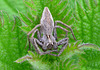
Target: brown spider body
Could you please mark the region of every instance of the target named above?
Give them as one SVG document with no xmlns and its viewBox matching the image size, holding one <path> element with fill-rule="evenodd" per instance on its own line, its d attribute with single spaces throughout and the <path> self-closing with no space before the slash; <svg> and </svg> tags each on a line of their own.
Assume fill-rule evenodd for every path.
<svg viewBox="0 0 100 70">
<path fill-rule="evenodd" d="M 57 39 L 57 35 L 56 28 L 59 28 L 65 31 L 67 36 L 68 30 L 66 30 L 66 29 L 62 27 L 57 25 L 57 23 L 59 23 L 65 26 L 70 29 L 73 36 L 76 41 L 76 39 L 74 35 L 73 31 L 70 26 L 67 25 L 60 21 L 55 21 L 55 25 L 53 19 L 53 18 L 48 8 L 49 7 L 45 7 L 43 12 L 42 15 L 40 22 L 40 24 L 39 24 L 32 29 L 27 35 L 28 35 L 29 45 L 30 47 L 30 40 L 33 46 L 34 46 L 37 53 L 41 55 L 48 54 L 55 56 L 59 56 L 67 46 L 68 44 L 68 38 L 66 37 L 63 39 L 57 42 L 56 39 Z M 59 49 L 57 49 L 59 45 L 63 45 L 61 49 L 60 50 L 60 51 L 57 50 Z M 37 31 L 37 35 L 38 39 L 34 38 L 34 35 Z M 53 54 L 50 52 L 56 52 L 59 54 Z M 32 32 L 32 35 L 30 39 L 29 36 L 31 34 Z M 40 48 L 42 48 L 43 52 L 41 52 Z M 36 29 L 39 27 L 40 27 L 40 30 Z M 43 35 L 41 38 L 42 33 Z"/>
<path fill-rule="evenodd" d="M 48 49 L 52 49 L 54 47 L 53 44 L 54 43 L 56 43 L 55 39 L 52 34 L 53 32 L 54 26 L 54 22 L 51 14 L 48 8 L 46 7 L 45 7 L 42 15 L 40 23 L 41 23 L 41 25 L 40 29 L 43 34 L 43 35 L 42 39 L 41 39 L 44 44 L 43 48 L 45 49 L 43 49 L 44 51 Z M 57 49 L 57 48 L 58 47 L 54 48 Z M 57 45 L 56 44 L 56 46 L 57 46 Z"/>
</svg>

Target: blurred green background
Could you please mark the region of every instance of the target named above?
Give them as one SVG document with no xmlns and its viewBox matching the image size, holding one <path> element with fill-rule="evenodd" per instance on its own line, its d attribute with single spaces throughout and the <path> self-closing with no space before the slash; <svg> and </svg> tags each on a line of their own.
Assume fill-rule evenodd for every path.
<svg viewBox="0 0 100 70">
<path fill-rule="evenodd" d="M 26 13 L 26 9 L 27 9 L 23 1 L 24 0 L 0 0 L 0 10 L 7 11 L 5 12 L 9 13 L 9 16 L 13 18 L 13 16 L 18 15 L 18 11 L 16 10 L 22 11 L 20 12 Z"/>
<path fill-rule="evenodd" d="M 24 62 L 20 64 L 15 63 L 14 61 L 23 56 L 27 54 L 28 47 L 27 41 L 27 37 L 26 33 L 30 31 L 35 25 L 39 24 L 42 12 L 45 6 L 47 6 L 50 10 L 54 19 L 54 21 L 56 20 L 60 20 L 68 25 L 70 25 L 72 28 L 77 39 L 78 40 L 82 40 L 82 43 L 89 43 L 94 44 L 100 46 L 100 0 L 24 0 L 0 0 L 0 69 L 3 70 L 31 70 L 32 68 L 32 67 L 28 62 Z M 83 51 L 87 54 L 82 56 L 85 60 L 86 58 L 86 62 L 83 61 L 82 63 L 83 65 L 78 64 L 81 66 L 79 70 L 88 70 L 86 69 L 93 70 L 99 70 L 100 68 L 100 56 L 99 58 L 100 50 L 86 49 Z M 74 42 L 72 35 L 69 32 L 68 36 L 70 40 L 69 41 L 70 44 Z M 63 31 L 60 31 L 60 34 L 58 29 L 58 33 L 61 38 L 63 35 Z M 72 57 L 72 59 L 74 59 L 77 61 L 75 57 Z M 24 49 L 26 45 L 27 48 L 25 49 Z M 35 9 L 36 11 L 33 10 Z M 58 68 L 57 70 L 59 70 Z"/>
</svg>

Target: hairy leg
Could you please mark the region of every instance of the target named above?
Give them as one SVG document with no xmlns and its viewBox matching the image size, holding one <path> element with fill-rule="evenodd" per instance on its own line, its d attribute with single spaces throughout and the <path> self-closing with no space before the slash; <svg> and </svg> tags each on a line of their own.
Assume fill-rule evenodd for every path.
<svg viewBox="0 0 100 70">
<path fill-rule="evenodd" d="M 56 40 L 57 40 L 57 34 L 55 26 L 54 28 L 53 35 Z"/>
<path fill-rule="evenodd" d="M 58 42 L 57 43 L 58 46 L 62 45 L 66 43 L 67 40 L 68 42 L 68 38 L 63 38 L 65 39 L 62 39 Z"/>
<path fill-rule="evenodd" d="M 34 32 L 36 29 L 42 25 L 40 24 L 34 27 L 32 30 L 27 34 L 27 37 L 29 42 L 29 49 L 28 50 L 30 49 L 31 45 L 30 45 L 30 39 L 29 36 L 32 32 L 33 34 L 36 33 Z M 33 33 L 34 32 L 34 33 Z"/>
<path fill-rule="evenodd" d="M 34 35 L 37 31 L 37 37 L 40 42 L 41 40 L 41 35 L 38 29 L 36 29 L 33 33 L 31 37 L 34 37 Z"/>
<path fill-rule="evenodd" d="M 67 30 L 64 28 L 60 26 L 55 26 L 54 29 L 54 36 L 57 41 L 57 35 L 56 28 L 59 28 L 65 31 L 66 32 L 66 36 L 64 37 L 67 37 L 68 30 Z"/>
<path fill-rule="evenodd" d="M 67 46 L 68 44 L 68 38 L 65 38 L 61 40 L 58 42 L 58 45 L 60 45 L 64 44 L 60 50 L 59 52 L 58 50 L 58 54 L 54 54 L 48 53 L 50 55 L 56 56 L 60 56 L 61 54 Z"/>
<path fill-rule="evenodd" d="M 31 38 L 31 42 L 33 46 L 34 46 L 37 53 L 41 55 L 48 54 L 52 52 L 56 52 L 58 50 L 54 50 L 43 52 L 42 53 L 38 46 L 37 43 L 40 45 L 44 45 L 37 39 L 33 38 Z"/>
<path fill-rule="evenodd" d="M 54 30 L 54 37 L 56 37 L 57 39 L 56 28 L 59 28 L 65 31 L 66 33 L 66 34 L 65 38 L 61 40 L 58 42 L 57 41 L 57 46 L 62 45 L 62 44 L 66 44 L 68 39 L 69 38 L 66 38 L 68 32 L 69 31 L 64 28 L 60 26 L 55 25 Z M 55 56 L 59 56 L 60 54 L 59 52 L 63 53 L 61 51 L 61 50 L 57 53 L 59 53 L 58 55 L 49 53 L 51 55 Z M 56 48 L 53 49 L 57 48 L 59 47 L 56 47 L 56 45 L 53 46 Z"/>
<path fill-rule="evenodd" d="M 60 21 L 55 21 L 55 25 L 57 25 L 57 23 L 59 23 L 65 26 L 70 29 L 71 32 L 75 40 L 76 40 L 76 39 L 73 32 L 72 28 L 64 23 Z"/>
<path fill-rule="evenodd" d="M 55 26 L 55 28 L 59 28 L 65 31 L 66 32 L 67 32 L 69 31 L 64 28 L 60 26 Z"/>
</svg>

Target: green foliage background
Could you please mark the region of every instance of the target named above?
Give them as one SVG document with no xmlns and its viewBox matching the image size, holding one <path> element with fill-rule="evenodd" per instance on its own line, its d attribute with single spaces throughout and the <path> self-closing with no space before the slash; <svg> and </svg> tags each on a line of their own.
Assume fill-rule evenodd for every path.
<svg viewBox="0 0 100 70">
<path fill-rule="evenodd" d="M 82 40 L 82 43 L 91 43 L 100 46 L 100 9 L 100 0 L 29 0 L 25 1 L 21 0 L 0 0 L 0 10 L 2 10 L 0 13 L 0 66 L 1 70 L 29 70 L 27 69 L 31 70 L 32 68 L 30 64 L 27 63 L 29 62 L 24 62 L 20 64 L 15 63 L 14 61 L 19 58 L 27 54 L 28 47 L 27 42 L 27 38 L 26 33 L 30 31 L 35 25 L 39 24 L 42 13 L 43 10 L 46 5 L 50 10 L 54 19 L 54 21 L 59 20 L 60 20 L 69 25 L 73 28 L 75 36 L 76 36 L 77 40 Z M 70 54 L 67 56 L 66 55 L 66 60 L 67 59 L 70 61 L 66 61 L 66 63 L 69 62 L 73 62 L 71 60 L 79 61 L 76 65 L 79 70 L 84 70 L 88 69 L 93 70 L 99 70 L 100 68 L 100 58 L 99 56 L 100 52 L 99 50 L 91 49 L 86 49 L 86 48 L 82 50 L 87 54 L 81 54 L 81 56 L 82 57 L 79 56 L 77 54 L 77 58 L 76 55 L 77 53 L 71 57 L 69 58 L 67 58 L 67 57 L 71 55 L 71 52 L 66 54 Z M 73 42 L 73 38 L 71 34 L 69 32 L 68 36 L 70 40 L 70 44 L 71 43 Z M 63 60 L 60 56 L 60 58 L 53 57 L 50 59 L 54 58 L 54 60 L 60 59 Z M 49 56 L 44 56 L 43 58 L 48 59 L 51 57 Z M 39 62 L 39 64 L 37 62 L 37 65 L 42 64 L 41 63 L 40 59 L 37 58 Z M 63 68 L 59 69 L 60 67 L 60 66 L 58 62 L 58 67 L 59 68 L 55 70 L 60 70 Z M 78 60 L 82 59 L 80 58 L 84 58 L 83 62 Z M 54 61 L 55 66 L 56 65 L 58 61 Z M 61 33 L 58 32 L 58 34 L 63 34 L 64 33 L 60 31 Z M 25 45 L 27 46 L 27 49 L 24 49 Z M 69 66 L 70 69 L 70 65 L 74 63 L 70 63 Z M 48 61 L 47 63 L 47 65 L 50 60 L 46 60 Z M 74 48 L 70 49 L 68 50 L 70 51 Z M 63 35 L 59 35 L 61 36 Z M 32 66 L 34 66 L 33 64 Z M 67 70 L 69 70 L 68 68 Z"/>
</svg>

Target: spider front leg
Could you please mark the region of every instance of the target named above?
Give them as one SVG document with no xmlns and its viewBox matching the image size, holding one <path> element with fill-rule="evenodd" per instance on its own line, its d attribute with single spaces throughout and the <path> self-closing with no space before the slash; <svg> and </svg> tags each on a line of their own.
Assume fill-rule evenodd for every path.
<svg viewBox="0 0 100 70">
<path fill-rule="evenodd" d="M 58 42 L 57 42 L 57 46 L 59 46 L 59 45 L 63 45 L 59 52 L 58 52 L 58 54 L 51 54 L 50 52 L 49 55 L 53 55 L 53 56 L 60 56 L 61 54 L 67 46 L 68 45 L 68 38 L 66 37 Z M 68 30 L 65 29 L 66 29 L 60 26 L 55 26 L 54 29 L 59 28 L 65 31 L 65 32 L 68 33 Z M 63 44 L 64 44 L 64 45 Z"/>
<path fill-rule="evenodd" d="M 29 49 L 28 50 L 30 49 L 31 45 L 30 45 L 30 39 L 29 36 L 31 33 L 33 33 L 33 36 L 35 32 L 34 31 L 39 27 L 41 26 L 41 24 L 39 24 L 33 28 L 31 31 L 27 34 L 27 37 L 29 42 Z M 33 33 L 34 32 L 34 33 Z"/>
<path fill-rule="evenodd" d="M 57 23 L 59 23 L 63 25 L 70 29 L 71 32 L 74 38 L 74 40 L 76 40 L 76 38 L 75 38 L 73 31 L 71 27 L 60 21 L 55 21 L 55 27 L 57 25 Z M 56 32 L 55 32 L 56 33 Z M 56 35 L 56 34 L 55 35 Z"/>
<path fill-rule="evenodd" d="M 44 45 L 37 39 L 33 38 L 31 38 L 31 42 L 33 46 L 34 46 L 37 53 L 41 55 L 48 54 L 52 52 L 56 52 L 58 50 L 54 50 L 43 52 L 42 53 L 38 46 L 37 43 L 42 46 Z"/>
<path fill-rule="evenodd" d="M 64 37 L 67 37 L 68 30 L 67 30 L 64 28 L 60 26 L 55 25 L 54 30 L 54 36 L 57 41 L 57 35 L 56 28 L 59 28 L 65 31 L 66 32 L 66 36 Z"/>
<path fill-rule="evenodd" d="M 57 52 L 58 54 L 51 54 L 50 52 L 49 55 L 53 55 L 53 56 L 60 56 L 62 52 L 64 51 L 65 48 L 68 46 L 68 40 L 69 40 L 69 38 L 65 38 L 61 40 L 57 44 L 59 46 L 59 45 L 63 45 L 62 48 L 60 49 L 60 51 Z M 64 45 L 63 44 L 64 44 Z"/>
<path fill-rule="evenodd" d="M 64 44 L 61 49 L 58 53 L 57 57 L 58 56 L 62 55 L 61 54 L 68 45 L 68 42 L 69 38 L 65 38 L 61 40 L 58 42 L 58 45 L 60 45 Z"/>
<path fill-rule="evenodd" d="M 41 40 L 41 36 L 38 29 L 35 28 L 35 30 L 33 30 L 33 32 L 31 31 L 33 34 L 32 34 L 31 39 L 29 39 L 30 41 L 34 47 L 37 53 L 41 55 L 47 54 L 51 52 L 56 52 L 57 50 L 51 50 L 51 51 L 41 52 L 41 50 L 39 48 L 37 44 L 39 44 L 40 46 L 43 46 L 43 44 L 40 41 Z M 34 34 L 37 32 L 37 37 L 38 37 L 38 39 L 34 38 Z M 39 40 L 38 39 L 39 39 Z"/>
</svg>

